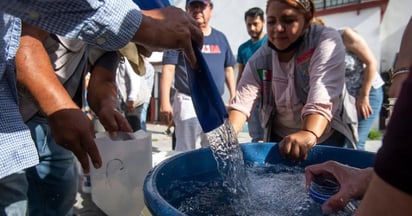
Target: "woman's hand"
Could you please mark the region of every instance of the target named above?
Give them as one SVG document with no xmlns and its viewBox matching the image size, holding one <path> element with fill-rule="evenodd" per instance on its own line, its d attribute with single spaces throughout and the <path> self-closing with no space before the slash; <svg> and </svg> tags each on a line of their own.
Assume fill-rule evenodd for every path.
<svg viewBox="0 0 412 216">
<path fill-rule="evenodd" d="M 334 195 L 325 202 L 322 206 L 322 210 L 324 214 L 329 214 L 335 212 L 344 208 L 348 203 L 350 201 L 354 199 L 361 199 L 365 193 L 373 175 L 373 168 L 360 169 L 352 167 L 339 163 L 335 161 L 329 161 L 322 163 L 313 165 L 306 167 L 305 171 L 306 183 L 306 188 L 309 188 L 310 183 L 313 177 L 313 176 L 323 174 L 330 174 L 334 176 L 340 185 L 340 191 Z"/>
<path fill-rule="evenodd" d="M 285 137 L 284 138 L 279 144 L 279 148 L 281 155 L 295 162 L 300 162 L 306 160 L 307 156 L 307 154 L 312 147 L 316 145 L 317 141 L 317 137 L 315 135 L 308 131 L 302 130 L 299 131 L 291 134 Z"/>
<path fill-rule="evenodd" d="M 359 96 L 356 100 L 356 105 L 357 111 L 359 116 L 364 117 L 362 118 L 367 119 L 373 114 L 373 110 L 371 106 L 370 105 L 369 100 L 369 96 Z"/>
</svg>

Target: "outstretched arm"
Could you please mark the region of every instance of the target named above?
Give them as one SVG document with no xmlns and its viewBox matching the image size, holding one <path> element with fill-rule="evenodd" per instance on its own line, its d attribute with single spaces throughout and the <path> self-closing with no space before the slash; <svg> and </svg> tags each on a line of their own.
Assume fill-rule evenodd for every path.
<svg viewBox="0 0 412 216">
<path fill-rule="evenodd" d="M 116 52 L 107 52 L 100 57 L 92 68 L 91 75 L 88 87 L 88 91 L 87 99 L 91 109 L 95 112 L 106 131 L 111 132 L 123 131 L 127 132 L 131 132 L 132 130 L 129 124 L 122 114 L 117 109 L 117 98 L 116 75 L 116 71 L 118 64 L 119 57 Z"/>
<path fill-rule="evenodd" d="M 39 104 L 40 109 L 44 112 L 47 117 L 53 136 L 57 143 L 67 149 L 71 150 L 79 160 L 85 172 L 89 172 L 89 156 L 95 167 L 99 168 L 102 162 L 96 145 L 94 142 L 94 130 L 93 125 L 89 119 L 72 100 L 70 96 L 57 78 L 55 74 L 48 55 L 44 47 L 42 42 L 48 35 L 48 33 L 28 24 L 23 24 L 20 46 L 16 55 L 16 60 L 17 78 L 18 82 L 27 88 Z"/>
<path fill-rule="evenodd" d="M 173 122 L 173 113 L 172 106 L 170 102 L 170 96 L 172 84 L 173 81 L 175 76 L 175 67 L 177 67 L 173 64 L 164 64 L 162 68 L 162 73 L 160 81 L 160 113 L 162 121 L 169 125 Z"/>
<path fill-rule="evenodd" d="M 230 66 L 225 68 L 225 72 L 226 84 L 228 88 L 230 97 L 229 99 L 229 103 L 234 99 L 236 92 L 236 83 L 234 75 L 234 71 L 232 66 Z"/>
<path fill-rule="evenodd" d="M 196 60 L 192 46 L 192 40 L 201 48 L 203 41 L 203 34 L 194 19 L 182 9 L 171 6 L 154 10 L 140 11 L 138 7 L 131 1 L 98 1 L 98 3 L 93 3 L 96 1 L 76 0 L 69 1 L 63 0 L 55 0 L 53 1 L 0 1 L 0 7 L 2 11 L 20 18 L 27 23 L 37 26 L 51 33 L 73 39 L 80 39 L 106 50 L 117 50 L 124 46 L 130 41 L 140 44 L 150 49 L 159 51 L 171 49 L 179 49 L 184 51 L 194 69 L 196 65 Z"/>
</svg>

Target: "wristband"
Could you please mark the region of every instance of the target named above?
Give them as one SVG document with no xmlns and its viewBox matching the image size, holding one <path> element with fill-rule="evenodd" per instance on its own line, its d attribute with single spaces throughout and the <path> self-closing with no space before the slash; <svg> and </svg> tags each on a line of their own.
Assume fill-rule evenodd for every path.
<svg viewBox="0 0 412 216">
<path fill-rule="evenodd" d="M 405 68 L 400 68 L 394 71 L 392 75 L 391 80 L 392 80 L 398 75 L 406 73 L 409 73 L 409 68 L 407 68 L 403 67 Z"/>
<path fill-rule="evenodd" d="M 300 130 L 308 132 L 315 136 L 316 140 L 316 143 L 318 143 L 319 138 L 316 134 L 316 133 L 311 130 L 307 129 L 302 129 Z"/>
</svg>

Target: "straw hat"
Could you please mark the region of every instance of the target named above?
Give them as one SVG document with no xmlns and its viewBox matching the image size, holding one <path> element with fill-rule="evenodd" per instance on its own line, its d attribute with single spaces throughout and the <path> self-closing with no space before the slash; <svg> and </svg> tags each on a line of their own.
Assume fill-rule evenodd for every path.
<svg viewBox="0 0 412 216">
<path fill-rule="evenodd" d="M 132 67 L 137 74 L 141 76 L 145 75 L 146 71 L 145 65 L 144 63 L 143 56 L 147 57 L 151 55 L 151 52 L 144 47 L 131 42 L 130 41 L 127 45 L 120 49 L 119 48 L 119 53 L 126 58 L 127 58 Z"/>
</svg>

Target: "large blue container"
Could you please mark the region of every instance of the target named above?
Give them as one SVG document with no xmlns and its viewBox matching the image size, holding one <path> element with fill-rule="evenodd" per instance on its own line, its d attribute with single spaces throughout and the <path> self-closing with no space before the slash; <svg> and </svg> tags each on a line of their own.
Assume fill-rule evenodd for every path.
<svg viewBox="0 0 412 216">
<path fill-rule="evenodd" d="M 165 199 L 164 193 L 169 190 L 171 182 L 182 179 L 188 180 L 193 176 L 199 176 L 203 174 L 217 173 L 217 165 L 210 148 L 203 148 L 177 155 L 164 161 L 150 171 L 145 179 L 144 188 L 144 199 L 147 207 L 154 216 L 175 215 L 185 215 L 171 205 L 167 199 Z M 241 147 L 245 161 L 260 164 L 284 164 L 292 166 L 300 166 L 304 167 L 308 165 L 319 163 L 329 160 L 334 160 L 352 166 L 360 168 L 368 167 L 373 165 L 375 154 L 370 152 L 326 146 L 315 146 L 310 152 L 306 161 L 302 163 L 296 164 L 282 158 L 280 155 L 277 144 L 273 143 L 244 143 Z"/>
</svg>

